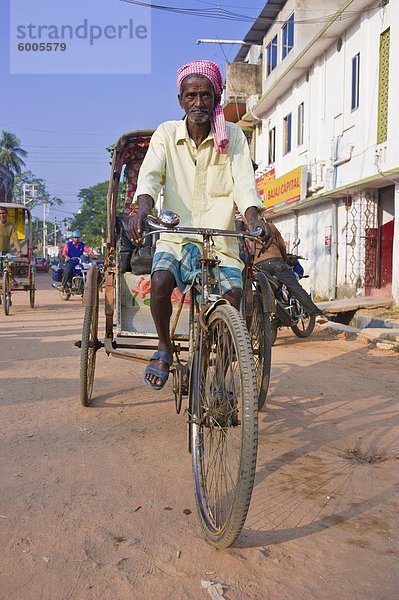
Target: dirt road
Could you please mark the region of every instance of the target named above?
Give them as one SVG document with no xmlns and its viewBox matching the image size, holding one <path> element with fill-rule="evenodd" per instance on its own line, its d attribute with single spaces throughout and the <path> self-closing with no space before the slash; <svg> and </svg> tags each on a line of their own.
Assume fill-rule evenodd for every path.
<svg viewBox="0 0 399 600">
<path fill-rule="evenodd" d="M 192 487 L 190 457 L 186 449 L 185 416 L 175 414 L 170 384 L 158 394 L 142 386 L 142 365 L 105 357 L 105 352 L 98 352 L 93 408 L 81 408 L 78 397 L 79 352 L 72 344 L 80 335 L 83 312 L 78 299 L 63 303 L 48 286 L 48 275 L 40 275 L 36 309 L 31 311 L 24 293 L 16 294 L 9 318 L 0 313 L 0 450 L 0 600 L 54 600 L 205 599 L 211 597 L 201 586 L 201 579 L 222 583 L 226 600 L 249 599 L 396 600 L 399 587 L 399 356 L 318 331 L 306 342 L 288 334 L 281 336 L 274 349 L 271 394 L 261 415 L 257 477 L 249 516 L 237 546 L 227 551 L 215 551 L 204 540 L 198 524 Z"/>
</svg>

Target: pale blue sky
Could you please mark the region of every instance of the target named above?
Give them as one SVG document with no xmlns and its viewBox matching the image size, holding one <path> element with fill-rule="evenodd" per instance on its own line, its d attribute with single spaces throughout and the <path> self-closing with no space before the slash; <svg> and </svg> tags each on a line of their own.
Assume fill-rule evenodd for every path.
<svg viewBox="0 0 399 600">
<path fill-rule="evenodd" d="M 175 71 L 181 64 L 195 58 L 213 59 L 225 70 L 225 61 L 222 49 L 217 45 L 196 45 L 196 38 L 241 39 L 251 27 L 251 21 L 246 22 L 194 17 L 151 9 L 151 42 L 152 62 L 151 75 L 9 75 L 9 14 L 10 0 L 0 0 L 0 128 L 13 132 L 19 137 L 22 146 L 28 150 L 27 168 L 47 180 L 50 193 L 64 199 L 64 206 L 57 210 L 53 209 L 49 219 L 69 217 L 80 207 L 76 197 L 78 190 L 109 178 L 108 155 L 104 148 L 113 142 L 126 130 L 154 128 L 164 120 L 180 118 L 181 114 L 176 97 Z M 256 19 L 264 3 L 259 0 L 227 0 L 217 4 Z M 216 3 L 194 0 L 159 0 L 159 4 L 204 9 L 215 7 Z M 97 17 L 104 23 L 116 5 L 120 5 L 119 0 L 106 0 L 102 4 L 103 13 Z M 227 57 L 232 61 L 239 46 L 223 46 Z M 125 11 L 135 13 L 136 7 L 124 4 Z M 68 0 L 57 0 L 57 5 L 69 5 Z M 113 58 L 118 64 L 118 55 Z M 93 0 L 79 0 L 84 3 Z"/>
</svg>

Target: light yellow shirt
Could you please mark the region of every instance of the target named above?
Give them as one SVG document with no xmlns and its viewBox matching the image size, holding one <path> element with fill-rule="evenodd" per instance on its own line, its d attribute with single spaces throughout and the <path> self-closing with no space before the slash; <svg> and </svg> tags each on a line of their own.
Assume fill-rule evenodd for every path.
<svg viewBox="0 0 399 600">
<path fill-rule="evenodd" d="M 212 133 L 197 148 L 194 142 L 189 136 L 185 120 L 166 122 L 160 125 L 154 133 L 139 173 L 136 196 L 147 194 L 156 200 L 164 184 L 164 192 L 163 209 L 176 211 L 180 217 L 180 225 L 192 227 L 208 227 L 224 229 L 234 229 L 234 214 L 237 209 L 243 214 L 249 207 L 256 206 L 261 212 L 265 208 L 258 196 L 248 145 L 244 134 L 237 125 L 226 122 L 229 141 L 227 155 L 222 155 L 215 150 Z M 238 256 L 238 244 L 235 238 L 214 237 L 215 251 L 223 266 L 242 268 L 242 263 Z M 180 260 L 183 245 L 190 241 L 196 243 L 202 251 L 201 236 L 183 236 L 162 233 L 155 250 L 171 253 Z"/>
</svg>

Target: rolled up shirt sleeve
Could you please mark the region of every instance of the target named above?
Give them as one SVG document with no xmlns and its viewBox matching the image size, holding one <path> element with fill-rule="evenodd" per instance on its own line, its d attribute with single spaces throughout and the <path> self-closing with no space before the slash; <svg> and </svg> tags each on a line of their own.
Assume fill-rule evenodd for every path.
<svg viewBox="0 0 399 600">
<path fill-rule="evenodd" d="M 232 176 L 234 183 L 234 200 L 240 212 L 244 215 L 247 209 L 251 207 L 256 207 L 261 213 L 266 209 L 260 199 L 256 185 L 248 144 L 244 134 L 238 127 L 235 131 L 235 139 L 231 140 L 233 144 L 231 159 Z"/>
<path fill-rule="evenodd" d="M 163 130 L 161 124 L 152 136 L 148 150 L 141 166 L 138 178 L 137 188 L 134 200 L 136 201 L 138 196 L 146 194 L 151 196 L 155 202 L 165 181 L 166 163 L 166 156 Z"/>
</svg>

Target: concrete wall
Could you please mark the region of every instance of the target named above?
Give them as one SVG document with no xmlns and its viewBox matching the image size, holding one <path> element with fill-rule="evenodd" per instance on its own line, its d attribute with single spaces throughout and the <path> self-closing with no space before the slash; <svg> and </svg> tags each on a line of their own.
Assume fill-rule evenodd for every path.
<svg viewBox="0 0 399 600">
<path fill-rule="evenodd" d="M 349 203 L 344 199 L 331 198 L 315 206 L 311 206 L 280 215 L 273 215 L 271 219 L 281 232 L 289 250 L 292 246 L 293 241 L 297 236 L 301 240 L 298 253 L 308 259 L 303 263 L 308 279 L 301 282 L 308 291 L 313 291 L 316 297 L 323 300 L 328 299 L 360 296 L 365 294 L 365 228 L 372 225 L 372 217 L 368 223 L 364 215 L 364 209 L 366 202 L 371 213 L 377 210 L 377 190 L 370 189 L 356 192 Z M 397 232 L 395 241 L 397 254 L 396 261 L 399 266 L 399 236 Z M 399 219 L 399 190 L 396 197 L 396 218 Z M 396 282 L 397 295 L 399 293 L 399 286 Z"/>
<path fill-rule="evenodd" d="M 261 93 L 261 64 L 254 64 L 234 62 L 232 63 L 227 63 L 226 72 L 226 95 L 227 99 L 240 98 L 246 98 L 250 95 Z"/>
<path fill-rule="evenodd" d="M 334 13 L 338 8 L 345 3 L 341 0 L 324 0 L 321 4 L 320 0 L 308 0 L 303 3 L 292 0 L 288 0 L 278 15 L 275 23 L 269 30 L 263 40 L 263 55 L 266 60 L 266 47 L 277 34 L 278 40 L 278 63 L 275 69 L 267 76 L 265 59 L 264 66 L 262 73 L 262 88 L 264 93 L 273 84 L 298 56 L 319 31 L 323 28 L 326 18 Z M 295 21 L 302 21 L 302 23 L 295 23 L 294 34 L 294 47 L 283 60 L 282 57 L 282 28 L 284 23 L 290 16 L 295 11 Z"/>
</svg>

